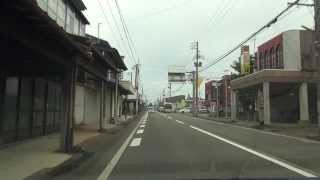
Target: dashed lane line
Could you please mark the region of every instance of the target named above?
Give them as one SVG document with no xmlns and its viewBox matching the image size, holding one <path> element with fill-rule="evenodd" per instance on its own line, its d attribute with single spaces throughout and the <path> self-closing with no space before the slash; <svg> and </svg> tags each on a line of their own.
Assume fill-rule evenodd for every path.
<svg viewBox="0 0 320 180">
<path fill-rule="evenodd" d="M 140 146 L 142 138 L 134 138 L 131 143 L 130 146 L 131 147 L 135 147 Z"/>
<path fill-rule="evenodd" d="M 143 134 L 144 133 L 144 129 L 139 129 L 138 131 L 137 129 L 137 134 Z"/>
<path fill-rule="evenodd" d="M 99 176 L 97 179 L 98 180 L 104 180 L 108 179 L 112 172 L 114 168 L 117 164 L 128 145 L 129 145 L 130 141 L 134 135 L 139 126 L 139 123 L 138 123 L 134 130 L 133 130 L 129 136 L 122 145 L 114 156 L 106 167 L 103 171 Z M 143 118 L 141 118 L 141 122 L 144 118 L 145 120 L 148 116 L 148 113 L 147 112 Z"/>
</svg>

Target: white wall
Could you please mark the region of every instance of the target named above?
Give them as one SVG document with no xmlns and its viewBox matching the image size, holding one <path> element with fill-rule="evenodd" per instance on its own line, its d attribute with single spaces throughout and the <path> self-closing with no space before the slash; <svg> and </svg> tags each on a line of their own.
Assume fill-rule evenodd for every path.
<svg viewBox="0 0 320 180">
<path fill-rule="evenodd" d="M 86 102 L 85 115 L 84 113 L 85 119 L 85 123 L 88 124 L 95 124 L 99 125 L 100 106 L 100 103 L 98 91 L 90 88 L 86 88 Z"/>
<path fill-rule="evenodd" d="M 301 70 L 301 60 L 300 35 L 300 31 L 298 30 L 290 30 L 292 31 L 287 31 L 283 33 L 283 51 L 284 69 L 289 70 Z"/>
<path fill-rule="evenodd" d="M 104 128 L 106 128 L 110 127 L 111 117 L 112 119 L 111 103 L 112 99 L 111 94 L 111 89 L 109 88 L 105 88 L 105 115 L 103 124 Z"/>
<path fill-rule="evenodd" d="M 75 95 L 75 124 L 82 124 L 84 121 L 84 113 L 85 95 L 85 91 L 84 87 L 80 86 L 76 86 Z"/>
</svg>

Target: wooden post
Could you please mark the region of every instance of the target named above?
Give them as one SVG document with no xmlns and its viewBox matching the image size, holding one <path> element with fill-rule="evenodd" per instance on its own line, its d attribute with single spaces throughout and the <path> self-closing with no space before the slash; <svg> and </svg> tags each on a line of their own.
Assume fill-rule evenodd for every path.
<svg viewBox="0 0 320 180">
<path fill-rule="evenodd" d="M 63 90 L 64 102 L 63 104 L 64 116 L 62 124 L 61 131 L 60 150 L 63 152 L 69 153 L 72 151 L 73 145 L 73 137 L 74 109 L 74 101 L 75 89 L 76 71 L 76 67 L 75 65 L 65 73 L 65 75 L 63 83 Z"/>
</svg>

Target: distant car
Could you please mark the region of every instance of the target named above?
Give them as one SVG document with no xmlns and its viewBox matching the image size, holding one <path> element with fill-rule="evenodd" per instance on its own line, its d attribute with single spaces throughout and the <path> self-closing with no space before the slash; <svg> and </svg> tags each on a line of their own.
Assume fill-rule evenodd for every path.
<svg viewBox="0 0 320 180">
<path fill-rule="evenodd" d="M 188 108 L 185 108 L 181 109 L 177 112 L 184 113 L 190 113 L 191 111 L 192 110 Z"/>
<path fill-rule="evenodd" d="M 154 107 L 148 107 L 148 112 L 152 113 L 155 112 Z"/>
<path fill-rule="evenodd" d="M 208 113 L 208 109 L 202 108 L 200 110 L 199 108 L 199 113 Z"/>
</svg>

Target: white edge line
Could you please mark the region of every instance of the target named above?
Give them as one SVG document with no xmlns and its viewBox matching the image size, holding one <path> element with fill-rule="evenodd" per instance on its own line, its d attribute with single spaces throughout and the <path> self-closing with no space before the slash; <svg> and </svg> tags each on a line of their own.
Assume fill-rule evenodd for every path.
<svg viewBox="0 0 320 180">
<path fill-rule="evenodd" d="M 317 177 L 316 175 L 312 174 L 301 169 L 295 167 L 284 162 L 273 158 L 251 149 L 224 138 L 211 133 L 201 129 L 194 126 L 191 126 L 189 127 L 205 134 L 215 138 L 219 140 L 234 146 L 239 148 L 245 151 L 255 155 L 259 157 L 272 162 L 278 165 L 288 169 L 306 177 L 310 177 L 309 178 L 313 177 Z"/>
<path fill-rule="evenodd" d="M 134 135 L 140 124 L 140 122 L 139 122 L 135 128 L 131 133 L 129 136 L 121 146 L 117 152 L 106 167 L 103 171 L 99 176 L 97 179 L 98 180 L 104 180 L 108 179 L 112 172 L 112 171 L 118 162 L 120 158 L 124 152 L 128 145 L 130 141 Z M 145 115 L 147 117 L 148 115 L 148 111 Z M 141 121 L 143 119 L 142 117 L 140 121 Z"/>
<path fill-rule="evenodd" d="M 303 138 L 296 137 L 282 134 L 270 132 L 265 131 L 261 130 L 253 129 L 254 128 L 245 127 L 237 125 L 233 125 L 220 122 L 214 121 L 215 120 L 210 120 L 199 118 L 196 120 L 200 119 L 204 121 L 208 121 L 215 124 L 219 125 L 232 127 L 242 129 L 248 130 L 259 133 L 264 134 L 276 136 L 285 138 L 292 139 L 298 141 L 300 141 L 306 143 L 320 144 L 320 142 Z M 190 116 L 184 115 L 188 117 Z M 192 119 L 197 119 L 195 118 L 194 118 Z"/>
</svg>

